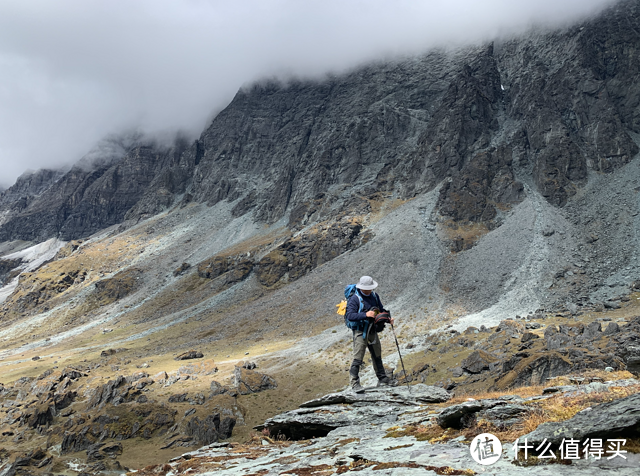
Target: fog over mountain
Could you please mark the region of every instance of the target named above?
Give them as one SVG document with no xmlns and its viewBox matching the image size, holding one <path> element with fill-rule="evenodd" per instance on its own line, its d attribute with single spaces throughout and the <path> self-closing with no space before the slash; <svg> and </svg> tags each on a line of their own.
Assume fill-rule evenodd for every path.
<svg viewBox="0 0 640 476">
<path fill-rule="evenodd" d="M 365 62 L 418 53 L 437 46 L 452 46 L 520 33 L 534 26 L 553 26 L 577 21 L 612 4 L 613 0 L 522 1 L 494 0 L 479 2 L 470 0 L 415 2 L 377 0 L 373 2 L 305 1 L 282 0 L 225 2 L 197 0 L 176 2 L 156 1 L 89 3 L 76 0 L 24 2 L 9 0 L 0 4 L 0 155 L 0 184 L 6 187 L 27 169 L 62 166 L 75 162 L 105 136 L 134 128 L 159 136 L 177 129 L 195 137 L 215 114 L 226 106 L 240 86 L 264 77 L 319 77 L 357 67 Z"/>
</svg>

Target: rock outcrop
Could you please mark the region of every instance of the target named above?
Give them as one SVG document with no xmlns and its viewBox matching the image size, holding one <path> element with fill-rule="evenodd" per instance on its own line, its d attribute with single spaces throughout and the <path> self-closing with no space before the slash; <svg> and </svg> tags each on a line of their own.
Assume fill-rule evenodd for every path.
<svg viewBox="0 0 640 476">
<path fill-rule="evenodd" d="M 199 351 L 193 350 L 189 350 L 189 351 L 182 353 L 174 358 L 174 360 L 188 360 L 202 358 L 204 357 L 203 353 Z"/>
<path fill-rule="evenodd" d="M 203 421 L 197 417 L 193 417 L 186 425 L 186 434 L 194 439 L 199 445 L 208 445 L 219 441 L 219 439 L 226 439 L 230 437 L 236 422 L 235 418 L 226 417 L 221 421 L 219 413 L 207 416 Z"/>
<path fill-rule="evenodd" d="M 254 393 L 270 389 L 277 388 L 277 383 L 274 378 L 250 369 L 242 367 L 235 367 L 234 372 L 234 384 L 240 394 L 245 395 Z"/>
<path fill-rule="evenodd" d="M 397 387 L 383 390 L 377 389 L 369 389 L 363 394 L 354 394 L 350 392 L 332 394 L 302 404 L 299 409 L 284 413 L 266 420 L 264 424 L 256 427 L 257 430 L 267 430 L 270 435 L 282 435 L 295 440 L 306 439 L 314 437 L 325 436 L 331 431 L 341 427 L 356 426 L 363 424 L 378 424 L 382 422 L 392 423 L 398 419 L 398 415 L 404 410 L 421 403 L 431 403 L 444 402 L 451 398 L 450 394 L 441 388 L 418 384 L 411 387 L 410 391 L 405 387 Z"/>
<path fill-rule="evenodd" d="M 540 444 L 545 439 L 554 446 L 559 446 L 563 439 L 576 439 L 583 442 L 586 438 L 598 438 L 602 439 L 613 438 L 637 438 L 640 433 L 640 394 L 635 394 L 628 397 L 599 405 L 579 413 L 571 419 L 561 422 L 549 422 L 541 424 L 536 430 L 522 437 L 527 439 L 529 443 Z"/>
</svg>

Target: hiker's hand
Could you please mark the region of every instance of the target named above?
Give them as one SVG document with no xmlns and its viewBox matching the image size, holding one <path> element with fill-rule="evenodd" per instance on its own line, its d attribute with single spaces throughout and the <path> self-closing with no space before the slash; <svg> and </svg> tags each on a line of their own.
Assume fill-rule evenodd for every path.
<svg viewBox="0 0 640 476">
<path fill-rule="evenodd" d="M 394 324 L 394 317 L 393 319 L 391 316 L 390 321 L 391 326 L 395 325 Z"/>
<path fill-rule="evenodd" d="M 375 311 L 371 310 L 366 312 L 366 316 L 370 318 L 375 318 L 376 314 Z"/>
</svg>

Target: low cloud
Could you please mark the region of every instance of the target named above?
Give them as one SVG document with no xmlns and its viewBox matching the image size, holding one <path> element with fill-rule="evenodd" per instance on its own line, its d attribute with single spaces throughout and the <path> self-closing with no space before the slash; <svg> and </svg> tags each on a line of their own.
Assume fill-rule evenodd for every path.
<svg viewBox="0 0 640 476">
<path fill-rule="evenodd" d="M 105 136 L 132 128 L 157 135 L 181 129 L 195 138 L 215 112 L 224 108 L 243 84 L 265 77 L 311 77 L 340 72 L 372 60 L 419 53 L 437 46 L 458 45 L 521 33 L 534 26 L 553 27 L 583 19 L 612 4 L 616 0 L 427 0 L 420 2 L 413 0 L 252 0 L 185 0 L 179 1 L 151 0 L 91 2 L 84 0 L 3 0 L 0 11 L 0 185 L 9 186 L 24 170 L 60 166 L 75 162 Z"/>
</svg>

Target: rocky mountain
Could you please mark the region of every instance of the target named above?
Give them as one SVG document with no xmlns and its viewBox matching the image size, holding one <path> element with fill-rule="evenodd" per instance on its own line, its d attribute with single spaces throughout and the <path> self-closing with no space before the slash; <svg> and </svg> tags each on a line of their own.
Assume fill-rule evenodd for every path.
<svg viewBox="0 0 640 476">
<path fill-rule="evenodd" d="M 137 467 L 177 456 L 187 447 L 229 436 L 245 442 L 254 427 L 309 400 L 345 388 L 351 339 L 335 309 L 346 285 L 367 274 L 379 281 L 381 298 L 397 319 L 395 330 L 408 368 L 402 372 L 392 333 L 382 335 L 385 365 L 392 376 L 460 392 L 511 391 L 516 385 L 535 386 L 565 374 L 593 371 L 637 373 L 639 355 L 637 322 L 640 281 L 640 87 L 637 82 L 640 65 L 640 8 L 636 1 L 622 0 L 596 18 L 555 31 L 533 31 L 520 37 L 368 66 L 320 80 L 267 81 L 244 87 L 194 142 L 181 138 L 158 142 L 135 135 L 109 139 L 68 170 L 27 173 L 0 195 L 0 403 L 0 465 L 19 454 L 29 464 L 90 458 L 94 469 L 119 470 L 109 458 Z M 202 359 L 201 367 L 182 366 L 180 356 Z M 363 382 L 375 379 L 368 367 Z M 37 444 L 43 451 L 25 456 Z"/>
<path fill-rule="evenodd" d="M 124 219 L 148 216 L 168 207 L 186 190 L 197 202 L 237 201 L 235 214 L 251 211 L 257 220 L 273 223 L 286 215 L 298 216 L 301 211 L 315 206 L 318 217 L 330 215 L 337 208 L 349 208 L 348 198 L 385 191 L 406 199 L 431 190 L 448 179 L 441 192 L 438 211 L 455 221 L 491 222 L 498 214 L 496 206 L 508 207 L 523 200 L 522 181 L 530 182 L 549 203 L 561 207 L 584 184 L 590 171 L 609 173 L 629 162 L 639 151 L 632 135 L 640 133 L 639 94 L 634 80 L 638 71 L 637 34 L 639 16 L 635 2 L 623 2 L 602 17 L 562 31 L 543 33 L 454 52 L 440 51 L 392 64 L 373 65 L 344 76 L 318 81 L 265 82 L 240 91 L 228 107 L 218 115 L 193 145 L 178 144 L 169 152 L 135 146 L 115 165 L 81 173 L 76 168 L 68 172 L 58 186 L 2 226 L 2 239 L 42 239 L 59 233 L 66 239 L 81 238 Z M 52 216 L 39 234 L 21 226 L 46 210 Z M 24 179 L 4 194 L 3 206 L 18 200 L 25 188 Z M 36 196 L 48 186 L 43 182 L 32 186 Z"/>
</svg>

